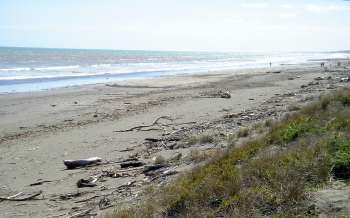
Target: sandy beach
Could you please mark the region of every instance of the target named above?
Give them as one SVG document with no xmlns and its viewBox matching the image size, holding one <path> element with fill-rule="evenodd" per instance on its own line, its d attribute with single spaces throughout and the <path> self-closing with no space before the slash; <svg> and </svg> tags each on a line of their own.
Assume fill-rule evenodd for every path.
<svg viewBox="0 0 350 218">
<path fill-rule="evenodd" d="M 73 216 L 88 210 L 89 214 L 101 214 L 105 208 L 101 206 L 101 200 L 108 199 L 108 209 L 120 204 L 136 202 L 139 192 L 153 182 L 167 182 L 173 175 L 152 179 L 140 172 L 140 168 L 128 171 L 121 171 L 119 161 L 131 158 L 136 158 L 147 164 L 153 163 L 152 158 L 160 155 L 168 159 L 178 155 L 178 161 L 167 167 L 179 174 L 199 164 L 187 158 L 192 149 L 204 150 L 224 147 L 228 146 L 223 142 L 226 137 L 243 127 L 248 127 L 268 119 L 277 119 L 316 98 L 320 95 L 350 85 L 345 80 L 349 75 L 349 61 L 343 61 L 341 67 L 334 67 L 327 71 L 321 68 L 318 63 L 285 66 L 281 68 L 212 72 L 205 74 L 180 75 L 144 80 L 140 80 L 62 88 L 38 92 L 0 95 L 0 196 L 10 196 L 22 192 L 27 194 L 42 191 L 36 200 L 19 202 L 13 201 L 5 201 L 0 204 L 1 217 L 62 217 Z M 90 157 L 99 157 L 103 160 L 101 165 L 73 170 L 66 170 L 62 160 L 84 159 Z M 146 131 L 125 131 L 138 125 L 148 125 L 163 115 L 170 119 L 158 121 L 165 124 Z M 210 134 L 215 140 L 208 143 L 190 145 L 187 140 L 191 135 Z M 77 180 L 96 176 L 100 179 L 95 187 L 77 188 Z M 126 173 L 115 178 L 100 175 L 107 171 L 116 171 Z M 217 93 L 230 92 L 231 98 L 221 98 Z"/>
</svg>

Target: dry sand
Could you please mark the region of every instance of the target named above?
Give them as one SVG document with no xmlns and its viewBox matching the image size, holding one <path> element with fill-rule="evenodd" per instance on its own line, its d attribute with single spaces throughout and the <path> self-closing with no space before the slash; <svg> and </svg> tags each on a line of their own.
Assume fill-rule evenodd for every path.
<svg viewBox="0 0 350 218">
<path fill-rule="evenodd" d="M 317 64 L 290 66 L 274 70 L 282 73 L 266 73 L 267 69 L 249 70 L 237 72 L 230 71 L 193 75 L 180 75 L 149 80 L 121 82 L 113 84 L 101 84 L 57 89 L 41 92 L 0 95 L 0 196 L 7 196 L 22 192 L 29 193 L 40 190 L 44 193 L 37 200 L 20 202 L 0 201 L 0 217 L 66 217 L 91 209 L 90 214 L 100 213 L 98 204 L 106 195 L 113 205 L 120 202 L 133 202 L 137 197 L 137 193 L 150 183 L 145 176 L 138 173 L 119 178 L 103 178 L 96 187 L 78 189 L 75 184 L 79 179 L 101 174 L 102 169 L 117 169 L 120 164 L 109 164 L 91 167 L 86 169 L 66 170 L 62 161 L 66 159 L 78 159 L 99 156 L 105 161 L 114 161 L 134 156 L 146 162 L 152 162 L 151 158 L 159 154 L 168 157 L 180 152 L 184 158 L 194 146 L 201 150 L 216 147 L 226 147 L 224 143 L 210 143 L 206 145 L 182 146 L 186 144 L 181 138 L 174 142 L 169 139 L 170 133 L 181 129 L 180 137 L 185 137 L 203 132 L 207 132 L 223 139 L 226 134 L 234 132 L 242 126 L 248 126 L 265 119 L 281 117 L 288 109 L 290 105 L 302 105 L 322 93 L 349 84 L 340 82 L 340 78 L 348 75 L 349 70 L 342 68 L 335 69 L 331 72 L 324 72 Z M 169 116 L 175 120 L 171 123 L 194 123 L 169 126 L 163 130 L 122 132 L 113 132 L 117 130 L 124 130 L 132 127 L 151 123 L 159 116 Z M 160 138 L 169 137 L 154 148 L 145 143 L 145 138 Z M 192 167 L 194 163 L 186 161 L 180 162 L 173 166 L 180 172 Z M 231 99 L 216 98 L 210 97 L 220 90 L 230 91 Z M 42 180 L 51 181 L 35 186 L 29 185 Z M 131 186 L 118 187 L 131 181 L 136 181 Z M 228 114 L 238 114 L 230 119 L 222 118 Z M 329 76 L 333 79 L 314 81 L 318 77 L 325 78 Z M 80 194 L 70 198 L 70 194 Z M 300 87 L 309 83 L 304 89 Z M 121 151 L 127 149 L 131 151 Z"/>
</svg>

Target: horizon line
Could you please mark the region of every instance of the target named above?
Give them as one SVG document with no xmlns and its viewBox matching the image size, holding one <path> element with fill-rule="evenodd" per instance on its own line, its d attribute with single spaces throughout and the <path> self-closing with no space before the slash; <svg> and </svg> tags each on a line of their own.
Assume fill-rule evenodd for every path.
<svg viewBox="0 0 350 218">
<path fill-rule="evenodd" d="M 287 53 L 295 53 L 300 52 L 304 53 L 315 52 L 350 52 L 350 49 L 332 50 L 310 50 L 288 51 L 220 51 L 198 50 L 184 50 L 158 49 L 160 50 L 154 49 L 128 49 L 106 48 L 83 48 L 61 47 L 47 47 L 25 46 L 20 46 L 4 45 L 0 45 L 0 48 L 10 48 L 31 49 L 52 49 L 73 50 L 91 50 L 112 51 L 137 51 L 158 52 L 186 52 L 191 53 L 189 52 L 196 53 L 276 53 L 280 52 Z"/>
</svg>

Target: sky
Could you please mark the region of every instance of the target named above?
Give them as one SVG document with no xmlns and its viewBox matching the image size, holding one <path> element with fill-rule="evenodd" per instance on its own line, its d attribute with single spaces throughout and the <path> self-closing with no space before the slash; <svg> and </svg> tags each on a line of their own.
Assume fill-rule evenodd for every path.
<svg viewBox="0 0 350 218">
<path fill-rule="evenodd" d="M 169 50 L 254 52 L 281 51 L 307 51 L 350 50 L 350 1 L 340 0 L 295 0 L 291 1 L 273 0 L 162 0 L 28 0 L 0 0 L 0 46 L 39 47 L 64 48 L 85 48 L 139 50 Z"/>
</svg>

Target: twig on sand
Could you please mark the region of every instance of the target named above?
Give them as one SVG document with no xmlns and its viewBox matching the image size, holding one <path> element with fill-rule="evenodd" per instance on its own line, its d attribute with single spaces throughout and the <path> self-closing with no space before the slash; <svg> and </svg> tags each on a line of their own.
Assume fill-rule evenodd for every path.
<svg viewBox="0 0 350 218">
<path fill-rule="evenodd" d="M 40 181 L 33 183 L 31 183 L 30 186 L 36 186 L 41 185 L 45 183 L 49 183 L 54 181 L 50 180 L 42 180 L 44 181 Z"/>
<path fill-rule="evenodd" d="M 23 201 L 32 200 L 36 197 L 42 194 L 42 191 L 38 191 L 38 192 L 32 194 L 26 197 L 18 198 L 17 197 L 24 194 L 23 193 L 23 192 L 18 193 L 14 195 L 6 197 L 0 197 L 0 201 Z"/>
<path fill-rule="evenodd" d="M 118 150 L 118 152 L 125 152 L 132 151 L 135 149 L 133 148 L 125 148 L 127 149 Z"/>
<path fill-rule="evenodd" d="M 169 125 L 159 123 L 160 120 L 163 119 L 171 121 L 173 121 L 173 119 L 171 117 L 167 116 L 163 116 L 156 118 L 151 124 L 147 125 L 141 125 L 137 126 L 124 130 L 117 130 L 113 132 L 128 132 L 136 130 L 141 131 L 160 130 L 158 129 L 144 129 L 142 128 L 147 128 L 152 127 L 157 125 L 158 126 L 167 126 Z"/>
</svg>

